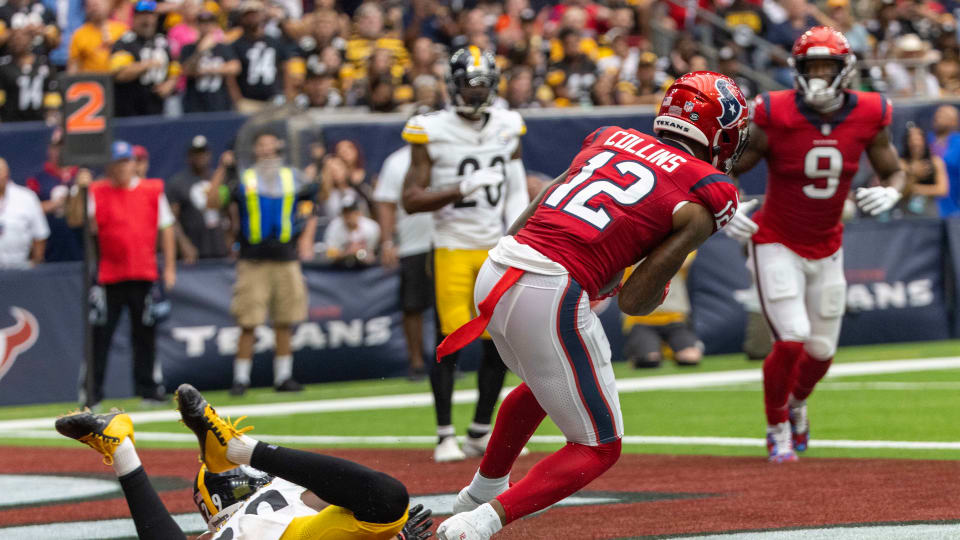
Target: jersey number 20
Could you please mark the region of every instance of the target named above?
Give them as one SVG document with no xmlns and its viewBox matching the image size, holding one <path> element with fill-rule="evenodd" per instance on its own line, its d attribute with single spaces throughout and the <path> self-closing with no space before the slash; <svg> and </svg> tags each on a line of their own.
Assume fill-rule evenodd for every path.
<svg viewBox="0 0 960 540">
<path fill-rule="evenodd" d="M 603 151 L 590 158 L 583 166 L 578 174 L 563 184 L 557 186 L 543 204 L 552 208 L 557 208 L 601 231 L 609 225 L 612 218 L 603 206 L 594 207 L 589 204 L 592 199 L 602 193 L 607 195 L 620 205 L 629 206 L 637 204 L 653 191 L 656 184 L 656 177 L 649 168 L 637 161 L 622 161 L 613 166 L 622 177 L 629 177 L 635 180 L 625 188 L 603 177 L 594 177 L 595 172 L 610 162 L 617 153 L 610 151 Z M 560 206 L 570 193 L 577 192 Z"/>
<path fill-rule="evenodd" d="M 802 189 L 805 195 L 813 199 L 828 199 L 833 197 L 838 187 L 843 165 L 843 156 L 836 147 L 813 147 L 806 155 L 804 161 L 804 172 L 807 177 L 814 180 L 826 179 L 825 187 L 819 187 L 814 183 L 804 185 Z"/>
</svg>

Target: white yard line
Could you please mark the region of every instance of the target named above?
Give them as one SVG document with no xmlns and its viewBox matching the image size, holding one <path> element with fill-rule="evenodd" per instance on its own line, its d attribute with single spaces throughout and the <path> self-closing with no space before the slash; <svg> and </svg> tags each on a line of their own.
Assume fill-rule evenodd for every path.
<svg viewBox="0 0 960 540">
<path fill-rule="evenodd" d="M 382 445 L 409 444 L 425 445 L 434 443 L 437 439 L 434 435 L 416 436 L 404 436 L 382 435 L 375 436 L 289 435 L 257 434 L 258 439 L 274 443 L 293 444 L 371 446 Z M 724 437 L 654 436 L 627 435 L 622 438 L 623 444 L 634 445 L 713 446 L 738 447 L 758 447 L 766 443 L 764 438 Z M 960 442 L 915 441 L 849 440 L 833 440 L 817 439 L 815 445 L 819 448 L 873 449 L 932 450 L 960 450 Z M 190 433 L 156 432 L 145 432 L 138 431 L 136 435 L 137 441 L 164 442 L 196 442 L 195 436 Z M 7 436 L 21 438 L 53 439 L 62 437 L 55 432 L 46 430 L 18 430 L 3 433 Z M 531 438 L 531 443 L 562 444 L 567 440 L 561 435 L 539 435 Z"/>
<path fill-rule="evenodd" d="M 427 407 L 432 406 L 433 396 L 429 393 L 395 395 L 250 405 L 241 405 L 218 407 L 218 413 L 227 416 L 247 415 L 252 417 L 283 416 L 294 414 Z M 759 367 L 753 369 L 631 378 L 618 381 L 617 386 L 620 393 L 714 387 L 757 382 L 762 379 Z M 877 374 L 943 370 L 960 368 L 960 357 L 937 358 L 864 362 L 832 365 L 829 378 Z M 0 421 L 0 431 L 52 429 L 54 418 L 38 418 Z M 179 420 L 179 415 L 174 409 L 142 412 L 130 412 L 134 424 Z M 454 392 L 453 403 L 474 403 L 477 398 L 477 390 L 462 390 Z M 513 388 L 505 388 L 500 397 L 504 396 Z"/>
</svg>

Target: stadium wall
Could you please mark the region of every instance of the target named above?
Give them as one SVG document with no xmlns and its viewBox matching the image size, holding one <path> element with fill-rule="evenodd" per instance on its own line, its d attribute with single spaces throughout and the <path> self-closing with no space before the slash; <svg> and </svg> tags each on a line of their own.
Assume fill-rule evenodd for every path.
<svg viewBox="0 0 960 540">
<path fill-rule="evenodd" d="M 920 220 L 883 223 L 868 221 L 849 224 L 845 233 L 848 312 L 844 320 L 841 345 L 946 339 L 960 336 L 959 314 L 950 294 L 960 276 L 960 220 Z M 298 327 L 294 336 L 296 378 L 308 382 L 401 376 L 406 373 L 406 356 L 397 298 L 398 274 L 379 267 L 350 271 L 307 265 L 305 273 L 310 293 L 309 320 Z M 80 267 L 77 263 L 46 264 L 32 270 L 0 272 L 0 405 L 75 400 L 82 359 L 82 320 Z M 170 293 L 173 311 L 158 333 L 158 353 L 169 389 L 187 380 L 202 388 L 228 388 L 238 331 L 228 313 L 233 277 L 232 264 L 216 261 L 181 267 L 176 288 Z M 743 339 L 745 312 L 738 300 L 750 288 L 742 248 L 722 234 L 709 240 L 700 251 L 689 276 L 694 325 L 710 353 L 738 352 Z M 108 397 L 132 396 L 129 330 L 125 320 L 115 334 L 106 383 Z M 267 328 L 258 328 L 253 384 L 271 384 L 272 332 Z M 620 360 L 622 345 L 619 312 L 614 301 L 597 307 L 612 345 L 614 360 Z M 466 370 L 476 365 L 477 350 L 463 355 Z"/>
</svg>

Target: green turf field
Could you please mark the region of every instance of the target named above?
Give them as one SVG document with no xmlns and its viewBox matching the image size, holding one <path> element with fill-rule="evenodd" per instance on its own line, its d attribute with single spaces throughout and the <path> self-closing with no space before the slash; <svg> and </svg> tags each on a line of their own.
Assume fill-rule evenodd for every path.
<svg viewBox="0 0 960 540">
<path fill-rule="evenodd" d="M 960 395 L 960 368 L 837 377 L 827 378 L 810 400 L 813 445 L 806 455 L 812 457 L 878 457 L 960 459 L 960 449 L 907 449 L 817 448 L 815 440 L 960 442 L 960 427 L 951 420 Z M 757 381 L 714 387 L 624 392 L 620 394 L 627 436 L 714 437 L 761 438 L 765 434 L 761 387 Z M 432 407 L 419 407 L 263 416 L 247 421 L 256 426 L 255 434 L 274 435 L 378 436 L 429 436 L 434 433 Z M 312 385 L 301 394 L 277 394 L 269 389 L 254 390 L 238 401 L 222 391 L 205 393 L 209 400 L 218 406 L 429 393 L 429 383 L 394 379 Z M 902 359 L 959 356 L 960 341 L 951 341 L 843 348 L 837 355 L 836 364 Z M 760 370 L 760 362 L 748 362 L 740 355 L 707 357 L 700 368 L 677 368 L 671 365 L 655 370 L 634 371 L 624 364 L 615 365 L 618 380 L 736 370 Z M 623 451 L 646 453 L 736 455 L 763 455 L 762 445 L 738 446 L 685 442 L 681 444 L 626 444 Z M 72 403 L 0 409 L 0 430 L 3 420 L 48 417 L 70 410 Z M 176 421 L 137 423 L 138 432 L 190 433 Z M 65 439 L 7 437 L 0 431 L 2 443 L 42 445 L 77 444 Z M 471 420 L 473 405 L 459 404 L 454 407 L 454 421 L 462 432 Z M 104 403 L 131 411 L 143 410 L 135 399 Z M 144 440 L 138 446 L 193 446 L 190 442 L 164 442 Z M 475 388 L 475 377 L 470 373 L 458 380 L 457 389 Z M 547 420 L 536 435 L 560 435 L 559 431 Z M 533 450 L 550 450 L 560 445 L 552 442 L 531 444 Z M 401 444 L 405 446 L 430 446 L 429 442 Z M 519 381 L 511 376 L 508 385 Z"/>
</svg>

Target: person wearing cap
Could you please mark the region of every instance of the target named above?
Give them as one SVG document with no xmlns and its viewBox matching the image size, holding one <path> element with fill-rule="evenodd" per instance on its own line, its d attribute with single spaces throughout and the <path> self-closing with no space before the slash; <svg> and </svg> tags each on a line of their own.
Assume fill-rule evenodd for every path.
<svg viewBox="0 0 960 540">
<path fill-rule="evenodd" d="M 318 187 L 315 182 L 306 182 L 301 172 L 284 163 L 282 140 L 273 133 L 267 131 L 257 134 L 253 141 L 254 165 L 237 171 L 239 181 L 229 187 L 229 202 L 235 204 L 239 222 L 239 250 L 231 312 L 241 329 L 234 366 L 234 380 L 231 395 L 242 395 L 250 385 L 255 329 L 266 322 L 269 314 L 275 332 L 274 386 L 277 391 L 298 391 L 303 388 L 293 377 L 293 360 L 291 342 L 293 326 L 306 319 L 308 298 L 300 261 L 314 259 L 314 241 L 317 222 L 315 211 Z M 220 210 L 224 205 L 221 189 L 232 169 L 236 170 L 236 162 L 232 150 L 222 154 L 207 191 L 207 208 Z"/>
<path fill-rule="evenodd" d="M 113 335 L 124 309 L 129 309 L 133 355 L 134 391 L 148 404 L 158 404 L 167 402 L 161 371 L 156 361 L 156 329 L 145 308 L 155 282 L 159 278 L 156 250 L 158 232 L 163 256 L 163 284 L 169 291 L 176 283 L 174 218 L 164 193 L 163 180 L 142 178 L 137 175 L 133 146 L 119 139 L 111 145 L 112 160 L 107 167 L 106 178 L 94 182 L 91 172 L 85 168 L 79 171 L 76 182 L 79 187 L 88 187 L 87 210 L 91 231 L 96 234 L 99 254 L 97 281 L 104 288 L 107 314 L 105 324 L 94 326 L 93 339 L 93 393 L 87 393 L 86 387 L 81 388 L 81 403 L 93 409 L 104 398 L 103 385 Z M 68 222 L 73 226 L 83 225 L 82 198 L 73 194 L 68 203 Z"/>
<path fill-rule="evenodd" d="M 234 79 L 237 84 L 230 84 L 228 90 L 235 104 L 240 112 L 251 113 L 261 110 L 272 102 L 283 101 L 294 97 L 296 88 L 302 80 L 305 72 L 304 63 L 293 48 L 265 33 L 266 14 L 264 4 L 259 0 L 244 0 L 239 7 L 239 24 L 243 32 L 231 45 L 235 55 L 240 60 L 241 68 L 240 72 Z"/>
<path fill-rule="evenodd" d="M 26 28 L 19 28 L 8 32 L 10 36 L 5 47 L 9 56 L 0 60 L 0 118 L 1 122 L 41 121 L 47 118 L 53 119 L 61 104 L 61 99 L 55 69 L 45 56 L 37 54 L 33 41 L 33 32 Z"/>
<path fill-rule="evenodd" d="M 336 78 L 335 74 L 320 67 L 316 69 L 312 67 L 307 70 L 307 75 L 303 85 L 302 93 L 297 98 L 299 103 L 308 108 L 331 109 L 343 105 L 343 99 L 336 87 Z"/>
<path fill-rule="evenodd" d="M 25 185 L 37 194 L 46 217 L 50 232 L 50 236 L 47 241 L 45 255 L 45 262 L 77 261 L 83 259 L 83 242 L 81 229 L 69 227 L 65 215 L 67 198 L 78 171 L 78 167 L 65 167 L 60 165 L 60 158 L 63 142 L 63 135 L 60 129 L 54 130 L 47 148 L 47 160 L 39 170 L 26 179 Z"/>
<path fill-rule="evenodd" d="M 149 160 L 149 153 L 145 146 L 139 145 L 134 145 L 132 151 L 135 163 L 135 174 L 140 178 L 146 178 L 149 170 L 150 161 Z"/>
<path fill-rule="evenodd" d="M 186 88 L 183 100 L 183 108 L 186 113 L 231 110 L 234 105 L 227 87 L 226 78 L 236 77 L 241 71 L 241 63 L 234 51 L 233 47 L 222 42 L 222 32 L 215 14 L 209 11 L 202 11 L 197 18 L 199 37 L 195 43 L 185 45 L 181 51 L 183 71 L 186 76 Z"/>
<path fill-rule="evenodd" d="M 17 269 L 28 268 L 32 265 L 42 263 L 44 258 L 45 243 L 50 233 L 40 202 L 34 192 L 24 187 L 14 184 L 10 179 L 10 168 L 4 159 L 0 157 L 0 268 L 5 269 L 13 268 Z"/>
<path fill-rule="evenodd" d="M 379 224 L 374 220 L 364 215 L 357 199 L 353 198 L 345 202 L 341 210 L 341 215 L 334 218 L 326 228 L 324 238 L 327 249 L 327 257 L 336 263 L 347 266 L 364 265 L 372 264 L 376 260 L 375 251 L 379 243 L 381 230 Z"/>
<path fill-rule="evenodd" d="M 177 221 L 178 250 L 186 262 L 209 258 L 225 258 L 228 254 L 228 246 L 220 210 L 207 208 L 207 201 L 212 173 L 211 158 L 207 139 L 202 135 L 197 135 L 192 138 L 186 153 L 187 167 L 173 176 L 166 186 L 166 193 Z"/>
<path fill-rule="evenodd" d="M 617 85 L 617 98 L 619 104 L 655 104 L 660 102 L 665 91 L 673 83 L 673 79 L 657 66 L 659 60 L 656 54 L 650 51 L 645 51 L 639 55 L 634 80 L 621 80 Z"/>
<path fill-rule="evenodd" d="M 155 0 L 138 0 L 134 6 L 132 29 L 121 37 L 113 46 L 110 62 L 110 69 L 115 81 L 115 112 L 117 116 L 129 116 L 158 115 L 163 113 L 165 99 L 173 93 L 180 73 L 180 64 L 172 59 L 167 38 L 163 33 L 157 32 L 157 6 Z"/>
</svg>

